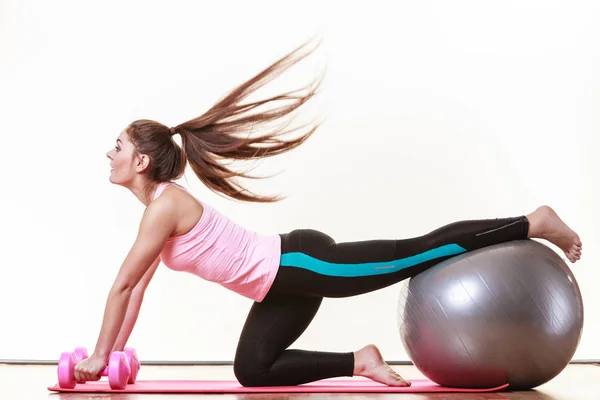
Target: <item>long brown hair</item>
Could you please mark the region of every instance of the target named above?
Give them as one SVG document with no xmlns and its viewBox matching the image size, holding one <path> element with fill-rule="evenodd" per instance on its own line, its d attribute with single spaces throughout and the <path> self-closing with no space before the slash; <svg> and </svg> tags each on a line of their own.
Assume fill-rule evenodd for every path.
<svg viewBox="0 0 600 400">
<path fill-rule="evenodd" d="M 254 202 L 271 202 L 280 200 L 279 196 L 262 196 L 251 192 L 238 183 L 235 178 L 257 179 L 246 172 L 236 171 L 225 165 L 235 160 L 252 161 L 281 154 L 297 147 L 308 139 L 321 124 L 314 122 L 294 128 L 288 128 L 292 114 L 317 94 L 322 82 L 323 74 L 302 88 L 265 99 L 242 104 L 243 100 L 257 90 L 312 53 L 318 45 L 309 48 L 310 41 L 303 44 L 230 92 L 200 116 L 171 128 L 152 120 L 137 120 L 129 125 L 127 132 L 138 153 L 149 155 L 150 164 L 147 170 L 148 178 L 155 183 L 178 179 L 183 176 L 187 161 L 197 177 L 213 192 L 238 200 Z M 173 139 L 174 133 L 180 133 L 183 146 L 178 146 Z M 300 136 L 286 139 L 282 136 L 301 130 Z M 275 128 L 267 129 L 268 123 L 279 123 Z M 250 135 L 265 129 L 264 134 Z M 266 110 L 256 111 L 266 105 Z"/>
</svg>

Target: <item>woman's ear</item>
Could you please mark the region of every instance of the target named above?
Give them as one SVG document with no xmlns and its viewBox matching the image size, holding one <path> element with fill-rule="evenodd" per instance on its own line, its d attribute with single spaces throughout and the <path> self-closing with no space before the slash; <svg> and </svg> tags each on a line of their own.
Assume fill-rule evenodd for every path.
<svg viewBox="0 0 600 400">
<path fill-rule="evenodd" d="M 138 158 L 136 166 L 136 171 L 138 172 L 142 172 L 147 168 L 148 168 L 150 160 L 148 156 L 146 155 L 138 155 L 137 158 Z"/>
</svg>

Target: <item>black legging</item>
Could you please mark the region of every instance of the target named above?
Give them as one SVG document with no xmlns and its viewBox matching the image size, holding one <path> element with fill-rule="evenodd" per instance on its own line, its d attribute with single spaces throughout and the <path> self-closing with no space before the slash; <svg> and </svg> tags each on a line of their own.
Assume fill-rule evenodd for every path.
<svg viewBox="0 0 600 400">
<path fill-rule="evenodd" d="M 528 238 L 529 223 L 525 216 L 515 218 L 463 221 L 449 224 L 421 237 L 399 240 L 377 240 L 342 243 L 336 244 L 332 238 L 315 230 L 298 230 L 282 235 L 282 256 L 278 273 L 268 294 L 262 302 L 253 304 L 242 331 L 234 360 L 234 372 L 239 382 L 245 386 L 271 386 L 296 385 L 329 378 L 353 375 L 354 357 L 352 352 L 338 353 L 287 349 L 306 329 L 316 314 L 324 297 L 348 297 L 366 293 L 389 286 L 411 277 L 444 260 L 464 252 L 503 242 Z"/>
</svg>

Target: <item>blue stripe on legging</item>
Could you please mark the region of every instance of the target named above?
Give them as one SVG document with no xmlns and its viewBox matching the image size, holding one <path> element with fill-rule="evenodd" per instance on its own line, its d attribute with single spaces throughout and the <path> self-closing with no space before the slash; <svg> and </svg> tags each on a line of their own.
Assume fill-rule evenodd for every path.
<svg viewBox="0 0 600 400">
<path fill-rule="evenodd" d="M 306 269 L 324 275 L 343 277 L 353 277 L 379 275 L 392 273 L 421 263 L 442 257 L 455 255 L 468 251 L 457 244 L 449 244 L 423 252 L 419 254 L 401 259 L 385 262 L 351 263 L 344 264 L 340 263 L 334 263 L 321 260 L 300 252 L 294 252 L 282 254 L 281 261 L 282 266 L 296 267 Z"/>
</svg>

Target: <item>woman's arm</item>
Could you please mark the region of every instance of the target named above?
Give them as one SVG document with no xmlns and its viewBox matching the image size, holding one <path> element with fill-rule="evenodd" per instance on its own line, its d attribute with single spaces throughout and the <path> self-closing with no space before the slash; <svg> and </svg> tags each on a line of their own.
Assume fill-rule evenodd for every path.
<svg viewBox="0 0 600 400">
<path fill-rule="evenodd" d="M 160 258 L 157 258 L 151 267 L 146 273 L 142 279 L 137 285 L 133 291 L 128 305 L 126 315 L 122 326 L 111 352 L 118 351 L 123 351 L 127 343 L 136 323 L 143 300 L 145 291 L 157 268 L 160 262 Z"/>
<path fill-rule="evenodd" d="M 175 228 L 176 218 L 172 201 L 167 197 L 163 196 L 148 206 L 143 216 L 136 240 L 125 260 L 109 293 L 105 309 L 102 325 L 96 346 L 92 357 L 101 359 L 107 362 L 123 325 L 134 290 L 154 264 L 158 257 L 166 241 Z"/>
</svg>

